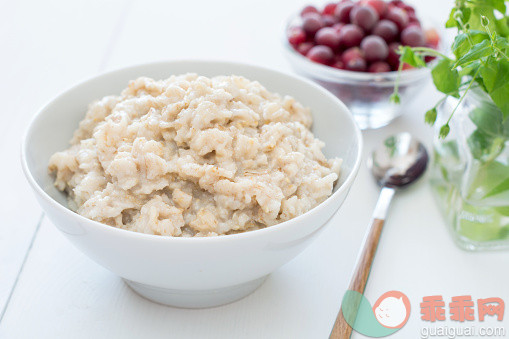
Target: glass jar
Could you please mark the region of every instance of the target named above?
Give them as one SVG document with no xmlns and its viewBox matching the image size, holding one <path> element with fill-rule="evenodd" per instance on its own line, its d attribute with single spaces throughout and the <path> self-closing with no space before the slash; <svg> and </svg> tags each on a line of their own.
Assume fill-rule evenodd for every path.
<svg viewBox="0 0 509 339">
<path fill-rule="evenodd" d="M 439 106 L 433 146 L 434 156 L 430 174 L 432 187 L 456 243 L 462 248 L 468 250 L 509 249 L 509 119 L 503 120 L 502 113 L 485 92 L 477 89 L 469 91 L 455 113 L 450 123 L 450 133 L 444 140 L 438 137 L 440 128 L 447 120 L 459 100 L 451 97 Z"/>
</svg>

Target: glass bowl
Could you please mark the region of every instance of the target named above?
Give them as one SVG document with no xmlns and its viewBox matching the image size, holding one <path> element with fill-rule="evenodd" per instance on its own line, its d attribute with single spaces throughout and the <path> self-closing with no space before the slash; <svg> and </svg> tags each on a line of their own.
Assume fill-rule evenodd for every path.
<svg viewBox="0 0 509 339">
<path fill-rule="evenodd" d="M 397 71 L 378 73 L 357 72 L 338 69 L 311 61 L 296 51 L 286 38 L 289 27 L 299 24 L 300 16 L 294 15 L 285 26 L 283 37 L 284 54 L 293 68 L 297 73 L 314 81 L 327 89 L 345 103 L 351 111 L 360 129 L 374 129 L 387 125 L 404 111 L 406 105 L 413 100 L 425 84 L 430 72 L 429 68 L 413 69 L 404 70 L 400 76 L 399 92 L 401 103 L 397 104 L 390 102 L 390 97 L 393 92 L 398 75 Z"/>
</svg>

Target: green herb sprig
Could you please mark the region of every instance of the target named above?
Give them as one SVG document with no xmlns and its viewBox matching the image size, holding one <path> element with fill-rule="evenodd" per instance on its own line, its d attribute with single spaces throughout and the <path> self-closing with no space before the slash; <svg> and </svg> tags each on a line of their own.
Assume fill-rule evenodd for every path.
<svg viewBox="0 0 509 339">
<path fill-rule="evenodd" d="M 446 24 L 446 28 L 456 28 L 458 32 L 451 47 L 453 55 L 448 56 L 430 48 L 401 46 L 398 52 L 400 56 L 400 73 L 405 63 L 418 68 L 427 66 L 424 60 L 425 56 L 432 56 L 438 59 L 431 71 L 434 86 L 445 95 L 435 106 L 425 113 L 425 122 L 430 125 L 434 125 L 437 118 L 437 107 L 449 96 L 455 97 L 459 99 L 455 107 L 446 122 L 440 129 L 439 136 L 444 139 L 450 132 L 449 123 L 468 92 L 474 87 L 478 87 L 488 94 L 502 113 L 501 120 L 508 120 L 509 110 L 509 18 L 506 14 L 506 0 L 456 0 Z M 400 103 L 397 83 L 390 101 Z"/>
</svg>

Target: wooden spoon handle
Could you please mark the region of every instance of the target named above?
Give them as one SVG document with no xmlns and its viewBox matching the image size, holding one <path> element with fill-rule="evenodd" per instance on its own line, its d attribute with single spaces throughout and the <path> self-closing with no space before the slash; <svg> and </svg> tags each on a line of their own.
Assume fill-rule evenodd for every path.
<svg viewBox="0 0 509 339">
<path fill-rule="evenodd" d="M 380 238 L 384 223 L 384 219 L 373 219 L 372 224 L 365 239 L 364 245 L 359 257 L 348 289 L 351 290 L 356 291 L 362 294 L 364 292 Z M 334 326 L 330 335 L 330 339 L 350 339 L 352 328 L 346 321 L 343 316 L 342 308 L 341 308 L 336 319 Z"/>
<path fill-rule="evenodd" d="M 371 268 L 376 252 L 381 235 L 386 216 L 390 203 L 395 192 L 394 188 L 383 187 L 381 192 L 373 214 L 373 220 L 367 232 L 350 282 L 349 289 L 363 294 L 365 289 Z M 349 339 L 353 328 L 348 324 L 344 318 L 342 309 L 341 307 L 329 338 L 332 339 Z"/>
</svg>

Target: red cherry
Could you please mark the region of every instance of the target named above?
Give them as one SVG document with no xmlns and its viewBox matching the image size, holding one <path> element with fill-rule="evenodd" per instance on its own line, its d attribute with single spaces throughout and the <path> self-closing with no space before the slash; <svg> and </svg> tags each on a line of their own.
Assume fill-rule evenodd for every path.
<svg viewBox="0 0 509 339">
<path fill-rule="evenodd" d="M 420 22 L 409 22 L 407 26 L 404 28 L 413 27 L 411 26 L 418 27 L 420 29 L 421 29 L 421 25 Z"/>
<path fill-rule="evenodd" d="M 351 60 L 345 65 L 345 66 L 347 70 L 359 72 L 363 72 L 366 71 L 367 67 L 367 65 L 366 61 L 362 58 L 356 58 Z"/>
<path fill-rule="evenodd" d="M 415 13 L 406 13 L 408 14 L 409 22 L 410 23 L 416 23 L 420 25 L 420 22 Z"/>
<path fill-rule="evenodd" d="M 425 32 L 425 36 L 426 44 L 431 47 L 433 48 L 437 48 L 439 44 L 440 40 L 440 38 L 437 31 L 433 28 L 429 29 L 428 28 Z"/>
<path fill-rule="evenodd" d="M 337 60 L 333 62 L 331 66 L 334 68 L 341 69 L 345 69 L 345 65 L 341 60 Z"/>
<path fill-rule="evenodd" d="M 336 8 L 335 13 L 334 15 L 337 17 L 340 22 L 345 23 L 345 24 L 350 23 L 350 14 L 354 6 L 354 4 L 350 1 L 344 1 L 339 4 Z"/>
<path fill-rule="evenodd" d="M 331 15 L 324 15 L 323 14 L 322 19 L 324 26 L 328 27 L 332 26 L 337 23 L 338 23 L 338 21 L 336 17 Z"/>
<path fill-rule="evenodd" d="M 386 2 L 382 0 L 367 0 L 366 3 L 368 5 L 375 9 L 381 18 L 386 13 L 388 6 Z"/>
<path fill-rule="evenodd" d="M 394 42 L 389 44 L 389 51 L 387 59 L 387 61 L 392 68 L 392 70 L 397 70 L 399 66 L 399 61 L 400 57 L 397 53 L 398 50 L 401 45 L 401 44 L 397 42 Z"/>
<path fill-rule="evenodd" d="M 405 10 L 408 14 L 415 14 L 415 10 L 412 6 L 408 5 L 404 4 L 406 5 L 401 6 L 401 8 Z"/>
<path fill-rule="evenodd" d="M 336 3 L 327 3 L 329 4 L 325 5 L 324 9 L 322 10 L 322 14 L 325 15 L 334 15 L 336 8 L 338 4 Z"/>
<path fill-rule="evenodd" d="M 402 9 L 397 7 L 394 7 L 389 9 L 386 15 L 386 19 L 387 19 L 395 23 L 398 27 L 400 31 L 406 27 L 409 21 L 409 18 L 407 13 Z"/>
<path fill-rule="evenodd" d="M 387 45 L 385 41 L 380 37 L 375 35 L 371 35 L 364 38 L 361 43 L 361 49 L 363 52 L 367 61 L 372 62 L 385 60 L 388 56 L 389 50 Z"/>
<path fill-rule="evenodd" d="M 397 39 L 399 32 L 397 25 L 393 22 L 385 19 L 380 21 L 379 21 L 377 25 L 374 27 L 372 34 L 376 35 L 381 37 L 388 43 L 395 41 Z"/>
<path fill-rule="evenodd" d="M 365 5 L 364 6 L 355 6 L 352 10 L 350 14 L 350 20 L 352 23 L 357 25 L 365 31 L 368 32 L 375 26 L 379 19 L 379 16 L 375 9 L 369 6 Z"/>
<path fill-rule="evenodd" d="M 407 45 L 413 47 L 418 47 L 425 46 L 425 37 L 424 33 L 420 27 L 412 25 L 404 29 L 401 33 L 401 41 L 403 45 Z"/>
<path fill-rule="evenodd" d="M 316 45 L 312 42 L 303 42 L 297 46 L 297 51 L 301 54 L 305 56 L 306 56 L 308 52 L 309 52 L 311 48 L 315 46 Z"/>
<path fill-rule="evenodd" d="M 337 23 L 333 25 L 332 28 L 333 28 L 338 32 L 342 31 L 340 30 L 346 25 L 343 23 Z"/>
<path fill-rule="evenodd" d="M 323 64 L 328 64 L 332 61 L 334 57 L 334 53 L 330 47 L 319 45 L 311 48 L 309 52 L 308 52 L 306 56 L 312 61 Z"/>
<path fill-rule="evenodd" d="M 290 27 L 288 30 L 288 41 L 294 46 L 296 46 L 302 43 L 306 40 L 306 34 L 302 28 L 300 27 Z"/>
<path fill-rule="evenodd" d="M 348 24 L 343 27 L 339 33 L 340 43 L 340 45 L 349 48 L 347 47 L 359 46 L 359 45 L 362 40 L 364 36 L 364 34 L 362 30 L 357 26 L 353 24 Z"/>
<path fill-rule="evenodd" d="M 399 0 L 393 0 L 389 2 L 389 4 L 397 7 L 401 7 L 405 6 L 405 3 L 403 1 Z"/>
<path fill-rule="evenodd" d="M 304 7 L 301 12 L 301 16 L 303 16 L 310 13 L 315 13 L 319 14 L 319 12 L 316 7 L 309 5 L 305 7 Z"/>
<path fill-rule="evenodd" d="M 369 67 L 368 71 L 374 73 L 389 72 L 391 71 L 391 67 L 390 66 L 387 62 L 382 61 L 378 61 L 373 63 L 369 66 Z"/>
<path fill-rule="evenodd" d="M 426 56 L 425 57 L 424 59 L 426 63 L 428 63 L 436 59 L 436 57 L 434 56 L 428 56 L 430 55 Z"/>
<path fill-rule="evenodd" d="M 324 27 L 317 32 L 315 36 L 315 40 L 316 44 L 321 45 L 327 46 L 334 50 L 338 48 L 340 43 L 339 34 L 334 28 L 330 27 Z"/>
<path fill-rule="evenodd" d="M 309 13 L 303 16 L 302 25 L 303 30 L 310 36 L 314 36 L 314 35 L 320 28 L 324 27 L 324 24 L 320 15 L 316 13 Z"/>
<path fill-rule="evenodd" d="M 353 59 L 360 58 L 364 58 L 364 54 L 363 53 L 359 47 L 352 47 L 346 50 L 345 50 L 341 56 L 341 61 L 345 64 L 346 64 Z"/>
</svg>

